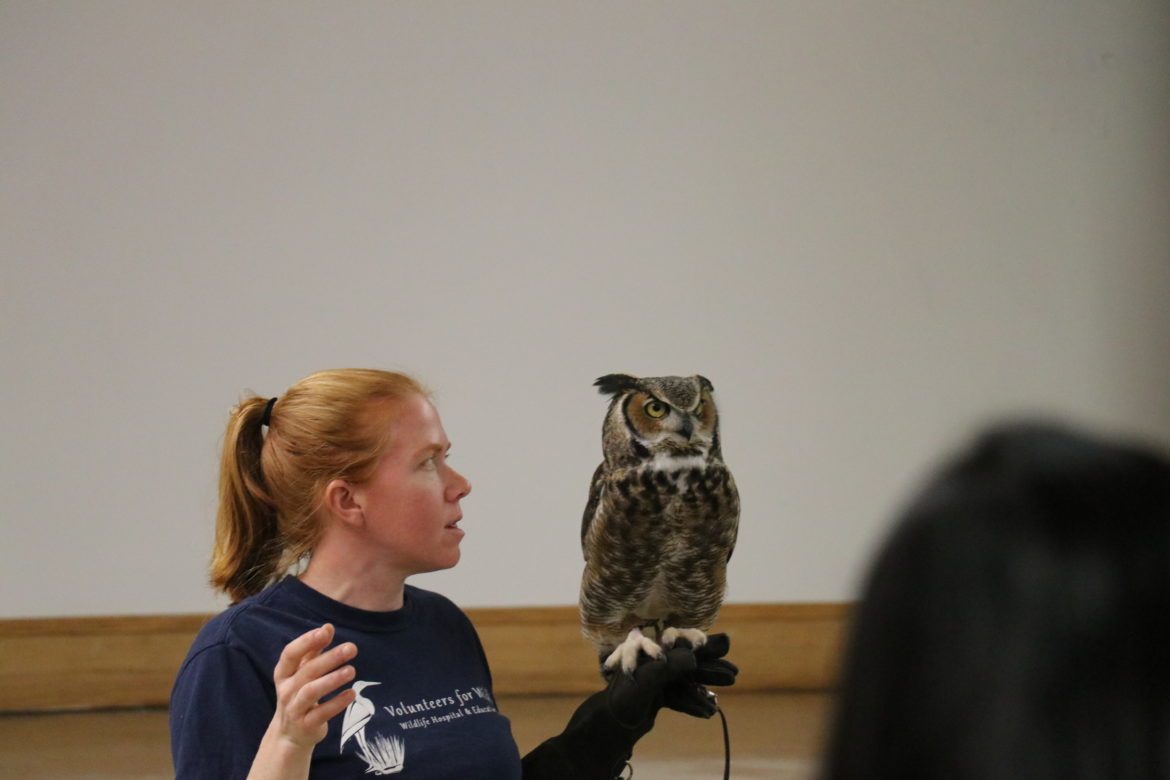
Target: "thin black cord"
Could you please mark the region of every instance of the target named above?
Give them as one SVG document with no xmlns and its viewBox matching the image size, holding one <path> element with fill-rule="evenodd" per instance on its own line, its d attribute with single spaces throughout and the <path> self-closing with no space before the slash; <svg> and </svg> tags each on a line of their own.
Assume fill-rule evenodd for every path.
<svg viewBox="0 0 1170 780">
<path fill-rule="evenodd" d="M 728 725 L 726 715 L 720 707 L 716 704 L 716 710 L 721 719 L 725 752 L 725 760 L 724 765 L 723 780 L 730 780 L 730 742 Z M 625 780 L 632 780 L 634 773 L 633 766 L 627 761 L 622 771 L 628 769 L 630 774 L 626 776 Z M 620 776 L 615 780 L 623 780 Z"/>
<path fill-rule="evenodd" d="M 730 780 L 730 764 L 731 760 L 730 751 L 730 744 L 728 724 L 726 716 L 722 709 L 717 704 L 716 709 L 721 718 L 725 751 L 724 775 L 723 776 L 724 780 Z"/>
</svg>

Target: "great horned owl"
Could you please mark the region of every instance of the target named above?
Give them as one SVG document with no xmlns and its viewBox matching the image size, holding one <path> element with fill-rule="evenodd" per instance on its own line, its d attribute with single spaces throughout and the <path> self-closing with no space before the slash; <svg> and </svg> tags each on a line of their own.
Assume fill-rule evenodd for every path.
<svg viewBox="0 0 1170 780">
<path fill-rule="evenodd" d="M 580 593 L 582 632 L 597 647 L 604 675 L 620 666 L 628 672 L 635 668 L 639 651 L 655 657 L 682 638 L 695 647 L 704 643 L 722 604 L 726 586 L 726 567 L 736 543 L 740 506 L 735 483 L 721 456 L 717 411 L 711 382 L 703 377 L 638 377 L 611 373 L 594 382 L 602 394 L 612 396 L 602 431 L 604 460 L 594 473 L 580 531 L 585 561 Z M 646 627 L 654 627 L 657 643 L 642 633 Z"/>
</svg>

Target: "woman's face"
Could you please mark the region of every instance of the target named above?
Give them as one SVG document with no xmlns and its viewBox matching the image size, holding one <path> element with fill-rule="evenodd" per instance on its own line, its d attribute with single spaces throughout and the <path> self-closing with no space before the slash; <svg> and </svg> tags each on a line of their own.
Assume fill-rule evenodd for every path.
<svg viewBox="0 0 1170 780">
<path fill-rule="evenodd" d="M 450 445 L 435 408 L 425 397 L 416 395 L 399 402 L 389 431 L 391 446 L 379 461 L 372 479 L 353 488 L 355 500 L 362 506 L 370 541 L 382 549 L 395 567 L 401 569 L 405 576 L 453 567 L 460 559 L 460 544 L 465 532 L 456 525 L 462 518 L 460 500 L 470 492 L 470 483 L 446 463 Z"/>
</svg>

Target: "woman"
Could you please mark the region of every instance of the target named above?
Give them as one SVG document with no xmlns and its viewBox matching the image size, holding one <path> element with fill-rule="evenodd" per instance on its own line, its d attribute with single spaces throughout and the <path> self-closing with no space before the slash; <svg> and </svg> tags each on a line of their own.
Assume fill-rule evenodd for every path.
<svg viewBox="0 0 1170 780">
<path fill-rule="evenodd" d="M 663 705 L 708 718 L 714 710 L 702 685 L 733 683 L 736 668 L 722 658 L 728 643 L 720 636 L 696 652 L 679 647 L 641 665 L 632 676 L 621 675 L 579 707 L 565 731 L 520 759 L 507 719 L 496 710 L 489 668 L 474 628 L 458 608 L 442 596 L 405 584 L 410 575 L 452 567 L 460 558 L 460 503 L 472 486 L 446 461 L 450 443 L 425 389 L 407 375 L 371 370 L 341 370 L 313 373 L 278 399 L 249 398 L 234 409 L 224 442 L 212 582 L 235 602 L 200 632 L 180 670 L 171 700 L 172 749 L 177 777 L 356 777 L 368 774 L 426 778 L 613 778 Z M 282 576 L 293 564 L 308 558 L 299 576 Z"/>
<path fill-rule="evenodd" d="M 874 562 L 856 616 L 823 772 L 823 780 L 947 778 L 951 780 L 1154 780 L 1170 778 L 1170 572 L 1170 461 L 1145 447 L 1102 440 L 1051 424 L 1021 423 L 992 430 L 945 468 L 909 507 Z"/>
</svg>

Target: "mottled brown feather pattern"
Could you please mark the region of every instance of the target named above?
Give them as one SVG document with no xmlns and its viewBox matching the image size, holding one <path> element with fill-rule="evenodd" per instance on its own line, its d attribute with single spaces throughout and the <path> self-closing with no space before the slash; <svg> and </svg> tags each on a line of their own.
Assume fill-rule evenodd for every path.
<svg viewBox="0 0 1170 780">
<path fill-rule="evenodd" d="M 709 381 L 701 377 L 632 378 L 622 374 L 601 379 L 616 387 L 603 430 L 604 460 L 595 473 L 582 523 L 582 544 L 586 562 L 581 584 L 580 607 L 583 632 L 603 657 L 623 641 L 632 627 L 654 623 L 658 629 L 669 627 L 708 629 L 714 624 L 726 590 L 726 566 L 735 545 L 740 507 L 735 483 L 719 452 L 718 421 Z M 671 406 L 658 431 L 658 422 L 641 413 L 646 399 L 657 399 Z"/>
</svg>

